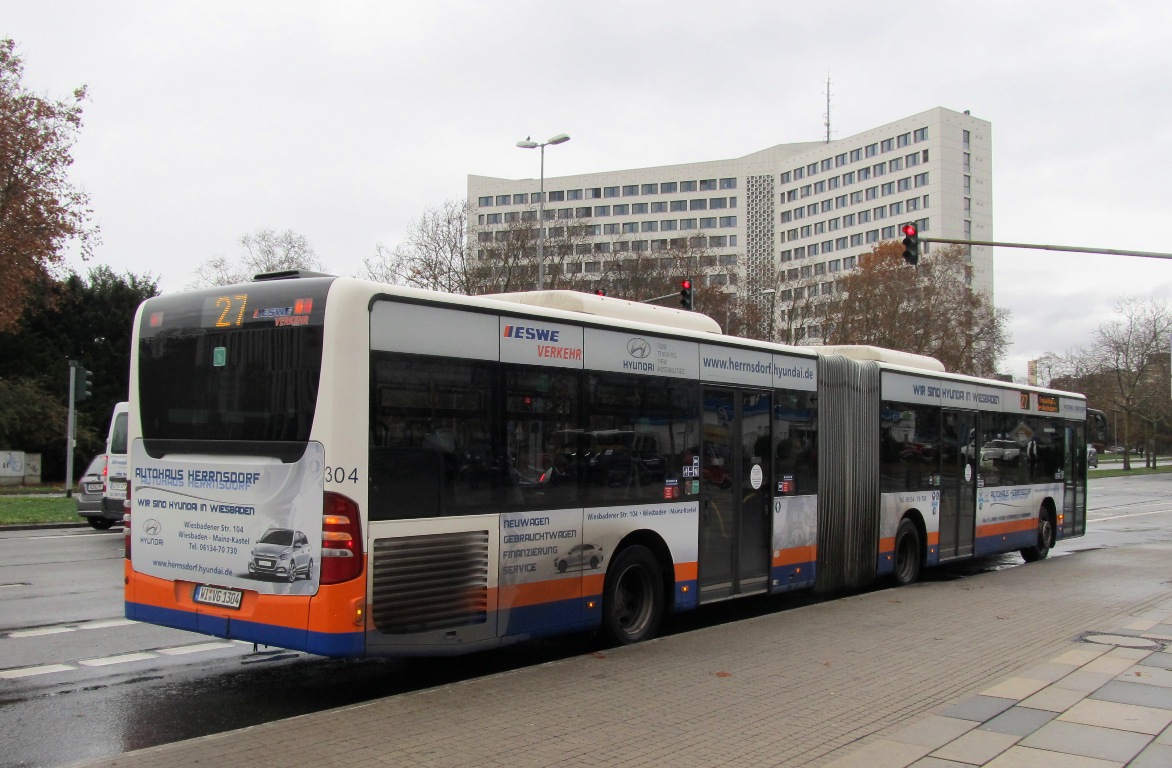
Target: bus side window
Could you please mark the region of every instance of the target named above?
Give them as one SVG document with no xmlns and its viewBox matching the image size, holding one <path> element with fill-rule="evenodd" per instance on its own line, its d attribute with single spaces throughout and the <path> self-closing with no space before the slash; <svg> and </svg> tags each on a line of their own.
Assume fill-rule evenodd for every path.
<svg viewBox="0 0 1172 768">
<path fill-rule="evenodd" d="M 435 517 L 439 515 L 444 463 L 442 456 L 436 451 L 421 448 L 405 447 L 377 448 L 371 447 L 370 452 L 370 484 L 369 499 L 371 520 L 384 520 Z"/>
</svg>

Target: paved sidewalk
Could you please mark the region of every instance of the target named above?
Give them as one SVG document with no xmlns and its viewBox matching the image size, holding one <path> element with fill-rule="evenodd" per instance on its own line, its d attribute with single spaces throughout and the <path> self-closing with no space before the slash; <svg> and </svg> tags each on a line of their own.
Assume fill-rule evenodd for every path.
<svg viewBox="0 0 1172 768">
<path fill-rule="evenodd" d="M 1028 566 L 848 597 L 664 638 L 660 640 L 85 763 L 89 766 L 151 767 L 268 766 L 510 766 L 824 766 L 836 768 L 1049 767 L 1172 766 L 1172 652 L 1172 550 L 1170 543 L 1060 555 Z M 294 690 L 266 692 L 266 696 L 299 695 Z"/>
</svg>

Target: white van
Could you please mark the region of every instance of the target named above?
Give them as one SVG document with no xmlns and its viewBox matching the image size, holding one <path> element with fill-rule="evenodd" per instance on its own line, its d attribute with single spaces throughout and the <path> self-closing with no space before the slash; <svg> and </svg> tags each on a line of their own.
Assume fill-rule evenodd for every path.
<svg viewBox="0 0 1172 768">
<path fill-rule="evenodd" d="M 115 405 L 107 437 L 106 446 L 107 461 L 106 465 L 105 488 L 103 496 L 101 521 L 105 522 L 107 528 L 122 521 L 124 512 L 124 503 L 127 494 L 128 472 L 128 402 L 120 402 Z M 96 518 L 90 517 L 90 522 L 93 526 Z"/>
</svg>

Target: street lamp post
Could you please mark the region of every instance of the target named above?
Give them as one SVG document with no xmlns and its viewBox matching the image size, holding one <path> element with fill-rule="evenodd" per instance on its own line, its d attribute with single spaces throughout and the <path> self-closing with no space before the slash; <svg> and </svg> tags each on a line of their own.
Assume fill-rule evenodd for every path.
<svg viewBox="0 0 1172 768">
<path fill-rule="evenodd" d="M 566 134 L 559 134 L 544 142 L 535 142 L 527 138 L 517 142 L 516 147 L 528 149 L 539 148 L 541 152 L 540 171 L 539 225 L 538 244 L 538 257 L 539 267 L 537 285 L 537 290 L 542 290 L 544 286 L 544 241 L 545 237 L 544 214 L 544 148 L 549 145 L 557 145 L 567 141 L 571 138 Z"/>
</svg>

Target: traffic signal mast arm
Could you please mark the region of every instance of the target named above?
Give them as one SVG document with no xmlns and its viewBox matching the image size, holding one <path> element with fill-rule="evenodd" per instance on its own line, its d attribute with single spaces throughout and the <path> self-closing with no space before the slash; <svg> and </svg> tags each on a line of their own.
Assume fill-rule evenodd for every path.
<svg viewBox="0 0 1172 768">
<path fill-rule="evenodd" d="M 953 244 L 1031 249 L 1126 256 L 1167 259 L 1172 259 L 1172 253 L 1167 253 L 1130 250 L 1084 247 L 1018 243 L 959 239 L 919 237 L 919 243 L 932 243 Z"/>
</svg>

